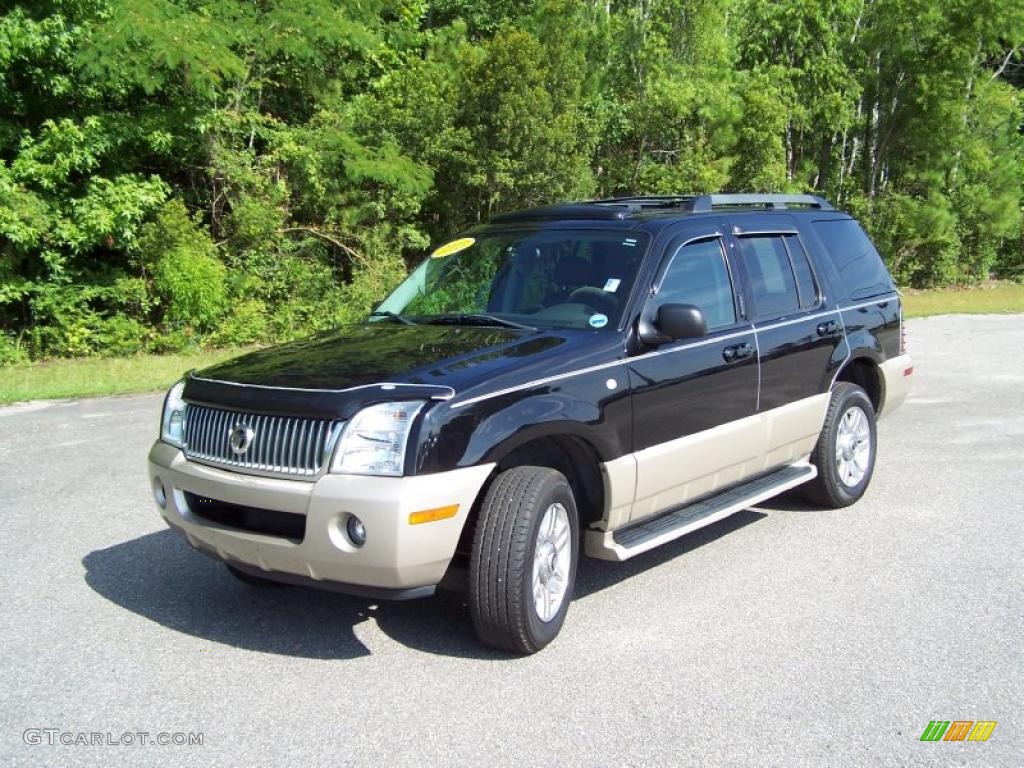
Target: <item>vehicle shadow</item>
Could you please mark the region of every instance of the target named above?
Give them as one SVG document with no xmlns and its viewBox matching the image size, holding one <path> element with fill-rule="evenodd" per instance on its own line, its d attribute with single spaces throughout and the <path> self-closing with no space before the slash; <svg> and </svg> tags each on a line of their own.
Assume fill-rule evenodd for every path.
<svg viewBox="0 0 1024 768">
<path fill-rule="evenodd" d="M 802 495 L 802 488 L 798 487 L 786 491 L 776 496 L 759 503 L 756 508 L 772 511 L 807 512 L 819 512 L 826 511 L 820 506 L 807 501 Z"/>
<path fill-rule="evenodd" d="M 584 557 L 579 563 L 575 593 L 578 600 L 615 585 L 629 578 L 657 567 L 673 559 L 697 549 L 766 517 L 765 513 L 752 510 L 744 510 L 727 518 L 623 562 L 613 562 Z"/>
<path fill-rule="evenodd" d="M 89 553 L 83 560 L 86 582 L 96 593 L 127 610 L 170 629 L 205 640 L 254 651 L 313 659 L 350 659 L 370 655 L 371 651 L 357 636 L 356 627 L 372 619 L 383 633 L 402 645 L 428 653 L 481 660 L 512 659 L 517 657 L 482 646 L 475 636 L 464 594 L 442 591 L 430 598 L 405 602 L 374 601 L 316 589 L 293 587 L 251 587 L 236 580 L 222 565 L 195 552 L 169 529 Z M 584 598 L 695 549 L 766 516 L 762 513 L 747 510 L 622 564 L 582 558 L 578 572 L 576 599 Z"/>
<path fill-rule="evenodd" d="M 167 529 L 89 553 L 83 560 L 86 582 L 96 593 L 127 610 L 170 629 L 205 640 L 259 652 L 316 659 L 349 659 L 370 655 L 370 651 L 357 635 L 356 627 L 372 618 L 383 632 L 402 644 L 429 652 L 475 658 L 507 658 L 507 654 L 483 648 L 476 639 L 463 595 L 441 592 L 428 599 L 400 602 L 375 601 L 316 589 L 285 586 L 252 587 L 235 579 L 223 565 L 192 550 L 180 537 Z"/>
</svg>

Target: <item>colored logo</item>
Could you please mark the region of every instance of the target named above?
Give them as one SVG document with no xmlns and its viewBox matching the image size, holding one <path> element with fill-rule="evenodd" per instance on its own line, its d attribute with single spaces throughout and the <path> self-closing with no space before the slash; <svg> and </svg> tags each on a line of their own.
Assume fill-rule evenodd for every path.
<svg viewBox="0 0 1024 768">
<path fill-rule="evenodd" d="M 919 741 L 987 741 L 997 724 L 997 721 L 930 721 Z"/>
</svg>

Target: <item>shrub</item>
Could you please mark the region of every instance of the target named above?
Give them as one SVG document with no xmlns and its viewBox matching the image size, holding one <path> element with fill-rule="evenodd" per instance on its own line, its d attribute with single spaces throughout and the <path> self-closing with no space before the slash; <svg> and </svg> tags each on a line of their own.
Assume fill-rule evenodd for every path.
<svg viewBox="0 0 1024 768">
<path fill-rule="evenodd" d="M 29 355 L 17 338 L 10 334 L 4 333 L 0 333 L 0 367 L 13 365 L 29 361 Z"/>
<path fill-rule="evenodd" d="M 144 300 L 144 292 L 140 295 L 140 281 L 129 278 L 117 278 L 108 283 L 64 284 L 44 284 L 34 286 L 29 304 L 33 321 L 26 334 L 28 350 L 34 358 L 50 356 L 83 356 L 99 354 L 123 355 L 138 352 L 145 348 L 149 334 L 148 328 L 124 309 Z"/>
<path fill-rule="evenodd" d="M 231 311 L 222 319 L 217 328 L 207 339 L 212 346 L 237 346 L 251 344 L 268 338 L 268 313 L 265 303 L 257 299 L 248 299 L 235 302 L 232 306 Z"/>
<path fill-rule="evenodd" d="M 147 346 L 147 351 L 163 354 L 189 352 L 198 352 L 201 347 L 193 331 L 187 328 L 176 328 L 153 334 Z"/>
<path fill-rule="evenodd" d="M 165 204 L 154 221 L 144 226 L 140 237 L 139 248 L 142 263 L 152 274 L 154 288 L 164 309 L 163 319 L 173 326 L 190 326 L 203 330 L 210 329 L 227 308 L 226 269 L 217 256 L 216 247 L 198 221 L 191 218 L 182 202 L 176 199 Z"/>
</svg>

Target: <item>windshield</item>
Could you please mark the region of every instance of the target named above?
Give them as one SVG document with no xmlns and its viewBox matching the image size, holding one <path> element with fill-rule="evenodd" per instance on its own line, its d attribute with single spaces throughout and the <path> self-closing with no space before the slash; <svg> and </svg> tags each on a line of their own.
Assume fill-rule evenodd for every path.
<svg viewBox="0 0 1024 768">
<path fill-rule="evenodd" d="M 548 230 L 539 232 L 499 232 L 457 239 L 438 248 L 378 307 L 371 321 L 464 322 L 469 324 L 591 329 L 617 326 L 636 276 L 647 244 L 646 234 L 630 232 Z"/>
</svg>

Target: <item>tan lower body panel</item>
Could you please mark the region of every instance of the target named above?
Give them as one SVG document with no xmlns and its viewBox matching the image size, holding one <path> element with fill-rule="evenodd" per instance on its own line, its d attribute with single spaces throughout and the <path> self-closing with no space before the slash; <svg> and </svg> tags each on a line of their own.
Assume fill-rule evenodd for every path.
<svg viewBox="0 0 1024 768">
<path fill-rule="evenodd" d="M 882 413 L 887 414 L 902 404 L 909 393 L 913 371 L 913 361 L 909 355 L 901 355 L 884 362 L 879 366 L 883 376 L 884 384 L 884 400 L 882 406 Z"/>
<path fill-rule="evenodd" d="M 759 414 L 648 448 L 634 454 L 637 465 L 636 495 L 631 509 L 630 522 L 636 522 L 668 508 L 679 506 L 694 498 L 708 494 L 717 488 L 737 482 L 754 473 L 762 466 L 765 449 L 764 415 Z"/>
<path fill-rule="evenodd" d="M 606 529 L 613 530 L 628 522 L 636 522 L 671 508 L 677 507 L 772 468 L 800 460 L 811 453 L 820 433 L 831 394 L 823 393 L 790 404 L 643 450 L 632 455 L 636 468 L 636 491 L 627 521 L 622 510 L 627 489 L 612 489 L 612 496 L 619 505 L 610 510 L 618 513 L 609 519 Z M 627 476 L 621 471 L 607 477 Z"/>
<path fill-rule="evenodd" d="M 775 495 L 813 479 L 818 474 L 815 468 L 804 459 L 792 464 L 804 470 L 799 476 L 780 482 L 758 492 L 752 492 L 744 498 L 698 519 L 687 525 L 671 528 L 660 535 L 633 546 L 624 546 L 615 540 L 614 531 L 590 530 L 585 533 L 585 550 L 588 556 L 606 560 L 623 561 L 723 519 Z"/>
<path fill-rule="evenodd" d="M 166 522 L 192 544 L 225 560 L 307 578 L 391 589 L 398 589 L 438 584 L 446 571 L 475 498 L 495 465 L 489 464 L 428 475 L 409 477 L 383 477 L 327 474 L 315 482 L 259 477 L 234 473 L 186 461 L 180 450 L 158 441 L 149 454 L 149 473 L 153 487 L 161 487 L 165 503 L 159 510 Z M 284 538 L 228 528 L 206 520 L 189 509 L 185 491 L 236 504 L 304 515 L 306 519 L 306 537 L 299 543 Z M 457 504 L 458 510 L 454 517 L 415 525 L 409 524 L 409 513 Z M 344 529 L 349 514 L 357 515 L 364 524 L 367 536 L 365 545 L 357 548 L 350 543 Z"/>
<path fill-rule="evenodd" d="M 612 530 L 629 522 L 636 493 L 637 463 L 635 454 L 628 454 L 616 459 L 601 464 L 607 510 L 601 527 Z"/>
</svg>

